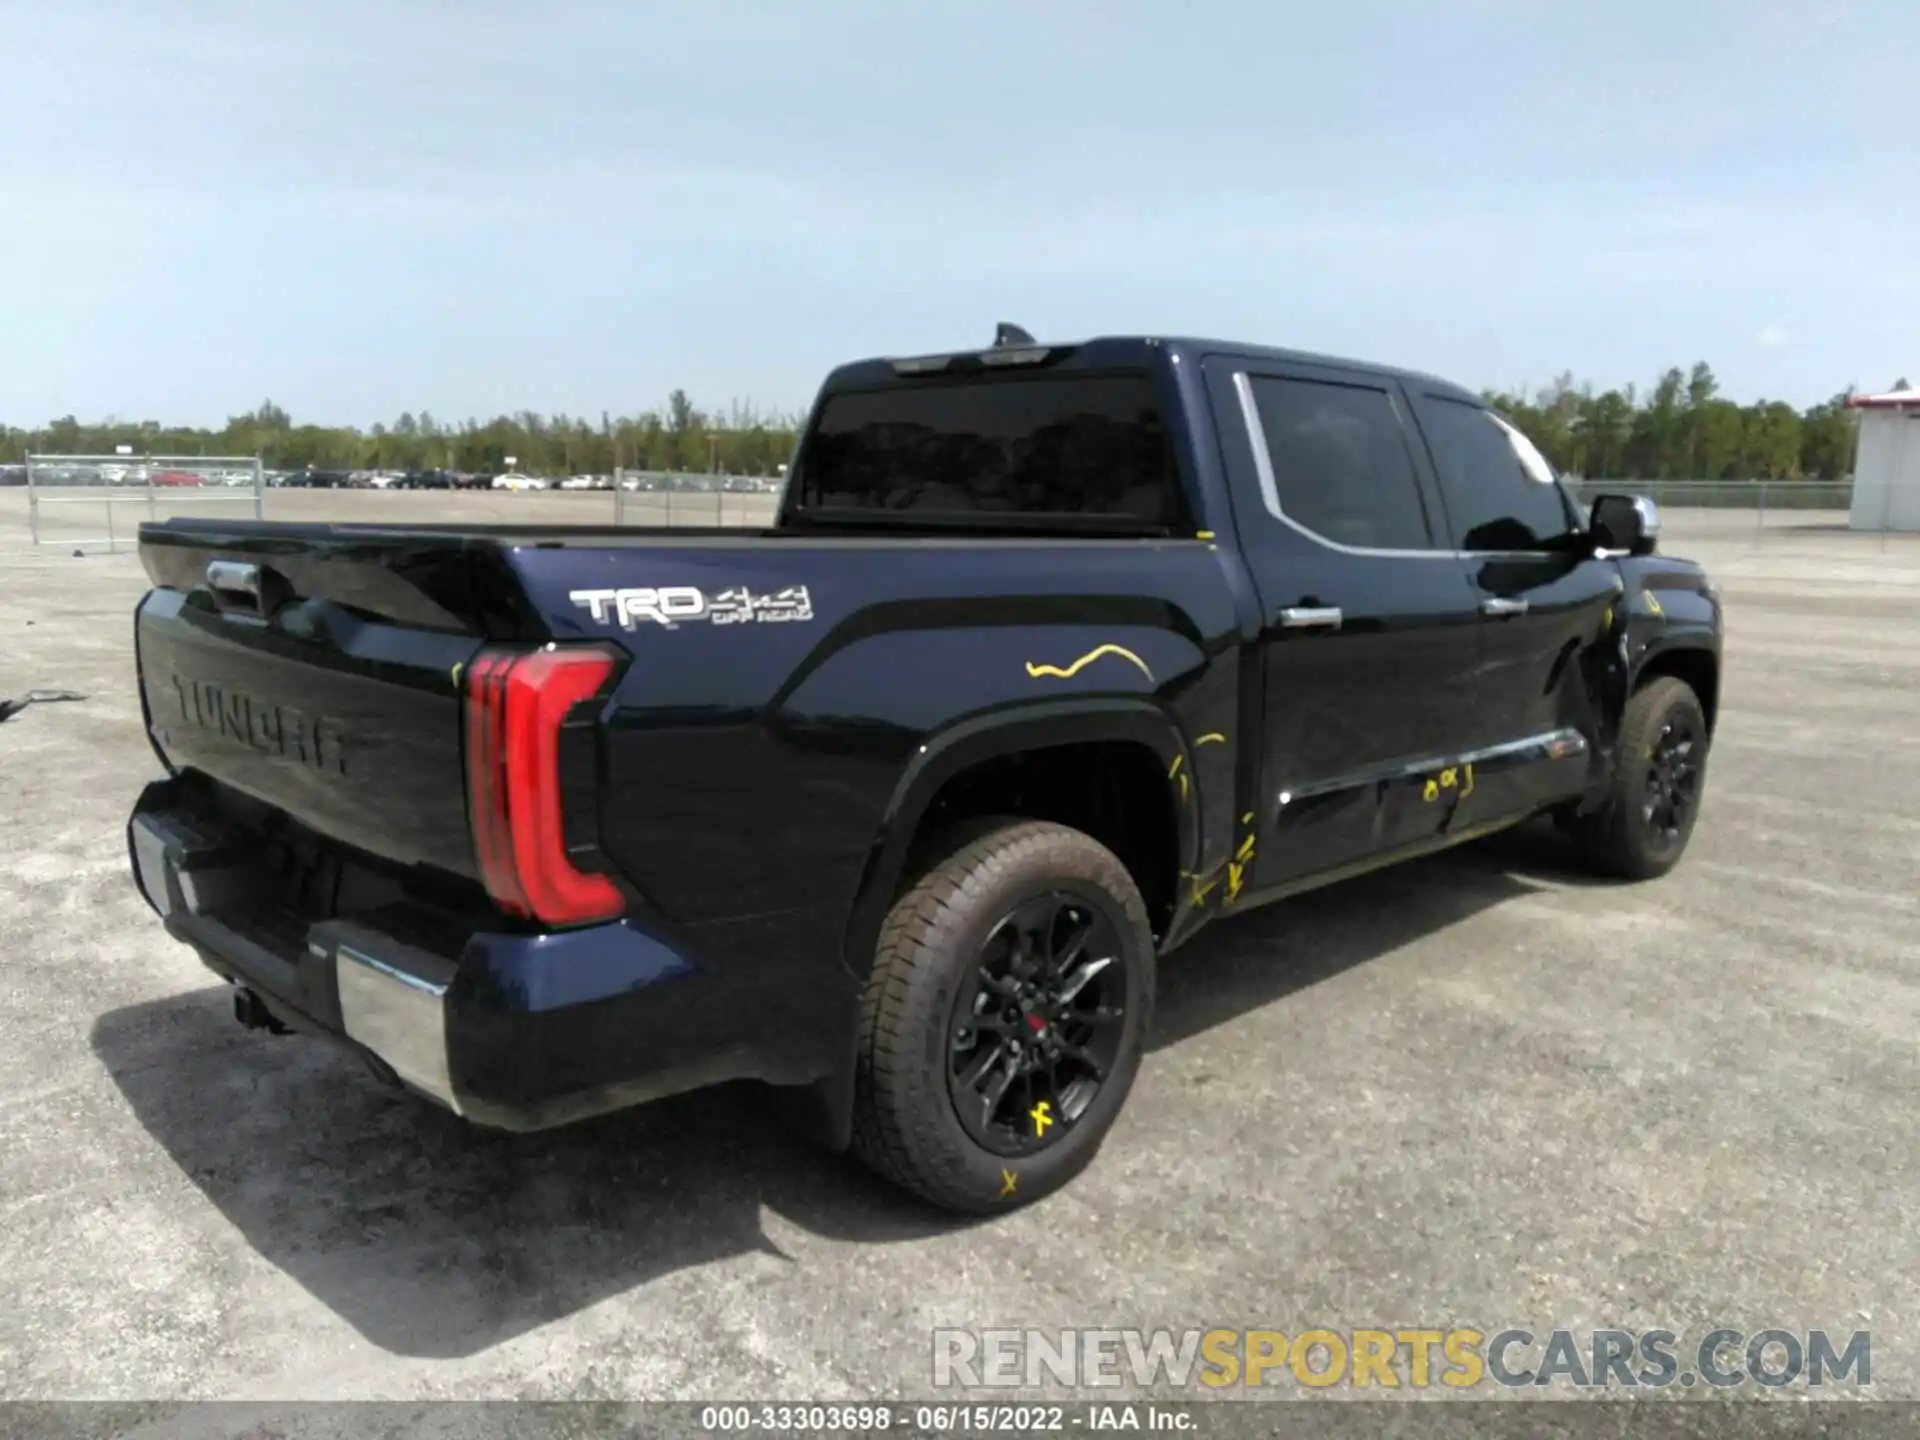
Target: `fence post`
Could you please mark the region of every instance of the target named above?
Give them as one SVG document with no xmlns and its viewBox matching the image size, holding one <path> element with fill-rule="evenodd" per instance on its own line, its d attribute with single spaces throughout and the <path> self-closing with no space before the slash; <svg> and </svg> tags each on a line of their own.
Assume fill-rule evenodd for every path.
<svg viewBox="0 0 1920 1440">
<path fill-rule="evenodd" d="M 254 508 L 254 518 L 258 521 L 264 520 L 264 470 L 262 458 L 256 454 L 253 463 Z"/>
<path fill-rule="evenodd" d="M 38 501 L 34 477 L 33 455 L 29 452 L 26 456 L 26 473 L 29 507 L 29 520 L 30 538 L 36 547 L 40 542 L 40 530 L 38 522 Z"/>
<path fill-rule="evenodd" d="M 1756 535 L 1764 530 L 1768 489 L 1767 482 L 1763 480 L 1759 482 L 1759 499 L 1756 514 Z"/>
</svg>

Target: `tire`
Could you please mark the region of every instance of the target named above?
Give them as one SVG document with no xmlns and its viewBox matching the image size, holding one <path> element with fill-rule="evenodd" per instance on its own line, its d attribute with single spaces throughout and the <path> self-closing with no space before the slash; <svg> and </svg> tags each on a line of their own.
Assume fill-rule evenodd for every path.
<svg viewBox="0 0 1920 1440">
<path fill-rule="evenodd" d="M 1607 802 L 1594 814 L 1577 818 L 1569 828 L 1592 864 L 1603 873 L 1627 880 L 1655 879 L 1671 870 L 1684 854 L 1704 798 L 1709 738 L 1704 711 L 1695 692 L 1681 680 L 1664 676 L 1656 677 L 1630 696 L 1622 721 L 1615 769 Z M 1662 756 L 1674 752 L 1677 736 L 1686 736 L 1685 762 L 1691 766 L 1691 794 L 1671 825 L 1664 803 L 1657 803 L 1651 819 L 1647 808 L 1661 778 Z"/>
<path fill-rule="evenodd" d="M 1127 869 L 1110 850 L 1084 833 L 1051 822 L 1010 821 L 958 842 L 899 898 L 884 921 L 863 1003 L 855 1071 L 854 1152 L 883 1177 L 943 1209 L 974 1215 L 1008 1210 L 1040 1198 L 1070 1181 L 1092 1160 L 1117 1116 L 1138 1071 L 1154 1002 L 1154 946 L 1145 905 Z M 1004 992 L 1032 988 L 1024 999 Z M 966 1082 L 983 1065 L 983 1079 Z"/>
</svg>

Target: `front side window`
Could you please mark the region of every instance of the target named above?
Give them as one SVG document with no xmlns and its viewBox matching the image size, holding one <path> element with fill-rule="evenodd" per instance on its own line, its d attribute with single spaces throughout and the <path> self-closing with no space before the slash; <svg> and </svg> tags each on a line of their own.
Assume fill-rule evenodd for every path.
<svg viewBox="0 0 1920 1440">
<path fill-rule="evenodd" d="M 1278 502 L 1286 518 L 1325 539 L 1349 546 L 1374 549 L 1427 549 L 1432 543 L 1406 438 L 1391 397 L 1384 389 L 1365 385 L 1257 376 L 1249 378 Z"/>
<path fill-rule="evenodd" d="M 1554 470 L 1532 442 L 1508 421 L 1478 404 L 1427 394 L 1416 399 L 1416 414 L 1432 453 L 1442 498 L 1461 548 L 1470 551 L 1526 551 L 1542 548 L 1570 532 L 1575 519 Z"/>
</svg>

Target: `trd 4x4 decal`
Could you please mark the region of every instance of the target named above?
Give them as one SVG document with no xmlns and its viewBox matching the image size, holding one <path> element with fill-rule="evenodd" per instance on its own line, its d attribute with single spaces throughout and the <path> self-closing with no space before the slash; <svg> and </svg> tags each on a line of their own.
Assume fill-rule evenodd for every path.
<svg viewBox="0 0 1920 1440">
<path fill-rule="evenodd" d="M 761 594 L 741 586 L 710 593 L 692 586 L 575 590 L 568 593 L 573 603 L 587 609 L 595 622 L 618 623 L 629 632 L 638 629 L 643 621 L 674 629 L 680 621 L 702 621 L 717 625 L 813 620 L 810 592 L 803 584 Z"/>
</svg>

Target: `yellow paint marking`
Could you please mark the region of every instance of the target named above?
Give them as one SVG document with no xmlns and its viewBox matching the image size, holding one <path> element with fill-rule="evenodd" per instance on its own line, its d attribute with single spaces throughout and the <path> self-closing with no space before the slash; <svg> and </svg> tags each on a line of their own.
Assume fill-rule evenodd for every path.
<svg viewBox="0 0 1920 1440">
<path fill-rule="evenodd" d="M 1026 662 L 1026 671 L 1032 678 L 1049 677 L 1069 679 L 1096 660 L 1107 655 L 1114 655 L 1129 661 L 1137 667 L 1151 682 L 1154 678 L 1149 667 L 1138 655 L 1126 648 L 1117 644 L 1108 643 L 1101 645 L 1081 656 L 1064 669 L 1056 666 L 1037 664 L 1030 660 Z"/>
<path fill-rule="evenodd" d="M 1051 1113 L 1050 1102 L 1044 1100 L 1037 1103 L 1029 1113 L 1034 1125 L 1034 1133 L 1036 1137 L 1043 1136 L 1046 1129 L 1056 1122 Z"/>
<path fill-rule="evenodd" d="M 1255 837 L 1248 836 L 1236 852 L 1235 859 L 1239 861 L 1244 862 L 1250 859 L 1256 843 Z"/>
<path fill-rule="evenodd" d="M 1185 756 L 1176 756 L 1169 769 L 1168 773 L 1170 778 L 1176 775 L 1180 769 Z"/>
<path fill-rule="evenodd" d="M 1218 884 L 1218 876 L 1213 880 L 1203 884 L 1201 876 L 1193 875 L 1190 882 L 1190 903 L 1197 908 L 1203 905 L 1207 896 Z"/>
<path fill-rule="evenodd" d="M 1241 818 L 1241 823 L 1246 824 L 1251 823 L 1254 818 L 1254 812 L 1246 812 Z"/>
<path fill-rule="evenodd" d="M 1196 531 L 1196 538 L 1202 540 L 1213 540 L 1215 537 L 1215 532 L 1208 530 Z"/>
<path fill-rule="evenodd" d="M 1225 901 L 1230 904 L 1236 900 L 1242 888 L 1244 872 L 1244 865 L 1230 861 L 1227 868 L 1228 882 Z"/>
<path fill-rule="evenodd" d="M 1651 591 L 1642 591 L 1648 609 L 1654 616 L 1663 616 L 1664 612 L 1658 600 Z"/>
<path fill-rule="evenodd" d="M 1472 793 L 1474 786 L 1473 768 L 1471 764 L 1460 767 L 1448 767 L 1439 772 L 1437 776 L 1426 780 L 1422 789 L 1423 802 L 1431 803 L 1437 800 L 1443 790 L 1456 789 L 1460 791 L 1459 798 L 1463 799 Z"/>
<path fill-rule="evenodd" d="M 455 688 L 459 687 L 461 673 L 463 669 L 463 662 L 454 664 L 451 670 L 451 676 L 452 682 Z"/>
<path fill-rule="evenodd" d="M 1210 732 L 1199 737 L 1195 742 L 1195 747 L 1225 742 L 1226 737 L 1221 732 Z"/>
<path fill-rule="evenodd" d="M 999 1194 L 999 1198 L 1007 1198 L 1012 1196 L 1017 1192 L 1018 1173 L 1010 1169 L 1002 1169 L 1002 1188 Z"/>
</svg>

